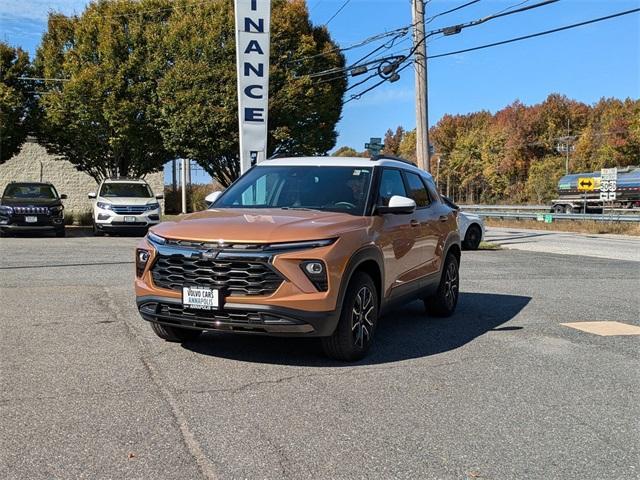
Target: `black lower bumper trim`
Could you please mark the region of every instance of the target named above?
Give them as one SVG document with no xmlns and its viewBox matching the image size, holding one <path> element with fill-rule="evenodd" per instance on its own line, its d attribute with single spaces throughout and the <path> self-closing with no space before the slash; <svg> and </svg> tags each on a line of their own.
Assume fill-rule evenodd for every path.
<svg viewBox="0 0 640 480">
<path fill-rule="evenodd" d="M 138 308 L 142 318 L 148 321 L 166 325 L 199 330 L 211 330 L 250 334 L 281 336 L 327 336 L 332 334 L 337 323 L 338 317 L 336 312 L 309 312 L 263 305 L 225 304 L 223 309 L 208 311 L 183 309 L 181 301 L 175 299 L 151 296 L 137 298 Z"/>
</svg>

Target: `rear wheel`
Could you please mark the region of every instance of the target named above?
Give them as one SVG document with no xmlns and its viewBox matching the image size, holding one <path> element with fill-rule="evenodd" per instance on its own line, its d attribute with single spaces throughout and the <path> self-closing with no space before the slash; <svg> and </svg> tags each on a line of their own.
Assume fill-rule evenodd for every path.
<svg viewBox="0 0 640 480">
<path fill-rule="evenodd" d="M 201 335 L 202 331 L 163 325 L 156 323 L 151 323 L 151 326 L 155 334 L 162 339 L 172 342 L 184 342 L 197 339 Z"/>
<path fill-rule="evenodd" d="M 60 238 L 66 236 L 66 230 L 65 228 L 61 228 L 63 229 L 56 230 L 55 235 Z"/>
<path fill-rule="evenodd" d="M 465 249 L 472 250 L 476 250 L 479 246 L 482 236 L 482 232 L 479 226 L 475 224 L 471 224 L 468 228 L 465 235 L 465 238 L 462 245 Z"/>
<path fill-rule="evenodd" d="M 364 358 L 372 343 L 378 318 L 378 304 L 377 291 L 370 276 L 362 272 L 356 272 L 350 282 L 346 292 L 341 311 L 340 319 L 334 333 L 329 337 L 322 338 L 322 346 L 326 355 L 337 360 L 354 361 Z"/>
<path fill-rule="evenodd" d="M 424 300 L 426 311 L 431 315 L 439 317 L 447 317 L 452 315 L 456 309 L 459 293 L 459 262 L 457 258 L 453 253 L 449 252 L 446 258 L 439 286 L 437 291 L 433 296 L 427 297 Z"/>
<path fill-rule="evenodd" d="M 573 213 L 573 207 L 570 205 L 566 205 L 564 210 L 565 212 L 565 213 L 569 214 Z"/>
</svg>

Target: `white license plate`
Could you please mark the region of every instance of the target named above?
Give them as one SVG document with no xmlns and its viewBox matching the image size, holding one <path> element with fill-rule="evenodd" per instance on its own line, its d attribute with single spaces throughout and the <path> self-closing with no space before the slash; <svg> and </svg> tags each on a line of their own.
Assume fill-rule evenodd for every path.
<svg viewBox="0 0 640 480">
<path fill-rule="evenodd" d="M 183 287 L 183 305 L 191 309 L 210 310 L 219 308 L 219 290 L 205 287 Z"/>
<path fill-rule="evenodd" d="M 136 221 L 136 217 L 132 216 L 125 216 L 124 219 L 125 222 L 130 223 L 135 223 Z"/>
<path fill-rule="evenodd" d="M 25 218 L 25 222 L 30 223 L 37 223 L 38 219 L 37 216 L 26 216 Z"/>
</svg>

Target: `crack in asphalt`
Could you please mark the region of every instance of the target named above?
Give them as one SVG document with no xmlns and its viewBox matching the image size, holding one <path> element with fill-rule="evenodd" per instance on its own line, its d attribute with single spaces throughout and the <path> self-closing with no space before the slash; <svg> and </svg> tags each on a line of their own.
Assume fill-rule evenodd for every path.
<svg viewBox="0 0 640 480">
<path fill-rule="evenodd" d="M 203 450 L 189 426 L 185 415 L 180 408 L 178 401 L 171 391 L 167 386 L 167 383 L 160 370 L 155 366 L 151 360 L 151 356 L 144 342 L 129 324 L 124 316 L 120 313 L 108 288 L 104 287 L 103 290 L 105 292 L 107 300 L 104 304 L 113 314 L 117 318 L 125 325 L 126 334 L 133 341 L 138 344 L 140 353 L 139 358 L 146 370 L 150 379 L 164 399 L 170 408 L 171 413 L 176 424 L 181 434 L 184 446 L 194 459 L 203 477 L 208 480 L 217 480 L 219 477 L 214 466 Z"/>
</svg>

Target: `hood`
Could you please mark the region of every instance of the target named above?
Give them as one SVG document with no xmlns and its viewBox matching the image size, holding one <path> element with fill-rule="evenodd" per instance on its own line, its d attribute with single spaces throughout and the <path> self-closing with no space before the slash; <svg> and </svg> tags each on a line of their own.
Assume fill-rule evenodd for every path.
<svg viewBox="0 0 640 480">
<path fill-rule="evenodd" d="M 149 203 L 154 203 L 159 201 L 152 197 L 101 197 L 101 196 L 97 198 L 98 201 L 108 203 L 115 205 L 145 205 Z"/>
<path fill-rule="evenodd" d="M 343 213 L 302 210 L 268 209 L 244 209 L 227 208 L 209 210 L 188 215 L 175 221 L 164 222 L 150 229 L 155 233 L 165 238 L 201 241 L 214 241 L 258 243 L 268 243 L 325 239 L 333 237 L 343 232 L 365 227 L 368 222 L 367 217 L 355 216 Z"/>
<path fill-rule="evenodd" d="M 17 198 L 3 197 L 0 201 L 0 205 L 9 206 L 30 206 L 47 207 L 51 207 L 55 206 L 62 205 L 61 199 L 51 199 L 29 198 Z"/>
</svg>

